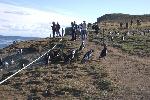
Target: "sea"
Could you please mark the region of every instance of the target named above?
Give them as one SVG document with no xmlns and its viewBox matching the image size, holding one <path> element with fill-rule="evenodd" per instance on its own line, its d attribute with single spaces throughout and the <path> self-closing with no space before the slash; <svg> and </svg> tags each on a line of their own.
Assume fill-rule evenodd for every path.
<svg viewBox="0 0 150 100">
<path fill-rule="evenodd" d="M 14 36 L 6 36 L 0 35 L 0 49 L 2 49 L 13 43 L 15 41 L 20 42 L 18 41 L 23 41 L 32 40 L 39 39 L 36 37 L 28 37 Z"/>
</svg>

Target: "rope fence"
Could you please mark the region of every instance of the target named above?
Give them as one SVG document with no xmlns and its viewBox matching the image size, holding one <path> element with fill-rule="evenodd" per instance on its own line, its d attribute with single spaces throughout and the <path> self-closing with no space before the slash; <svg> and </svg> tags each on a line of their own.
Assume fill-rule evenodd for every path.
<svg viewBox="0 0 150 100">
<path fill-rule="evenodd" d="M 17 74 L 31 65 L 40 59 L 48 53 L 57 46 L 57 44 L 61 42 L 62 41 L 62 37 L 56 45 L 54 45 L 54 47 L 50 49 L 42 55 L 27 65 L 25 66 L 21 69 L 16 72 L 5 79 L 0 82 L 0 85 L 8 80 Z"/>
</svg>

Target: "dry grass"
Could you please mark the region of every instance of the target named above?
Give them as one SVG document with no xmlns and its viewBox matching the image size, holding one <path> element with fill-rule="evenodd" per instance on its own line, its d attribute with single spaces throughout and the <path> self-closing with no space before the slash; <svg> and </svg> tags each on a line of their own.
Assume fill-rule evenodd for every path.
<svg viewBox="0 0 150 100">
<path fill-rule="evenodd" d="M 12 78 L 8 84 L 0 86 L 0 97 L 3 100 L 8 100 L 13 98 L 17 98 L 19 100 L 25 100 L 30 97 L 35 98 L 39 98 L 43 100 L 50 100 L 48 99 L 57 100 L 70 100 L 72 99 L 77 100 L 79 99 L 84 100 L 114 99 L 118 100 L 122 99 L 129 100 L 148 100 L 150 97 L 150 78 L 149 80 L 150 74 L 150 58 L 140 58 L 136 56 L 131 56 L 117 49 L 112 47 L 108 47 L 108 54 L 106 59 L 98 59 L 99 53 L 103 48 L 101 45 L 98 45 L 93 42 L 85 41 L 86 47 L 82 52 L 79 59 L 81 59 L 85 53 L 92 48 L 94 49 L 94 53 L 91 60 L 85 64 L 81 64 L 80 61 L 73 62 L 72 64 L 52 64 L 48 66 L 34 65 L 33 69 L 29 69 L 24 71 Z M 72 47 L 74 48 L 78 48 L 80 44 L 80 40 L 74 41 L 68 41 L 68 39 L 64 39 L 63 43 L 65 44 L 65 48 L 64 52 Z M 32 56 L 32 57 L 37 55 L 33 54 L 28 55 L 28 57 Z M 45 94 L 44 91 L 48 89 L 49 93 Z M 47 42 L 43 42 L 41 46 L 45 44 Z M 53 40 L 51 43 L 58 42 Z"/>
</svg>

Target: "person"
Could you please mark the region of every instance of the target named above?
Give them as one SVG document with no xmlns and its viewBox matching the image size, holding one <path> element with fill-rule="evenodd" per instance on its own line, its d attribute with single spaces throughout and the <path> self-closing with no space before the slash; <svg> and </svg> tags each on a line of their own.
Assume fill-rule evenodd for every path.
<svg viewBox="0 0 150 100">
<path fill-rule="evenodd" d="M 76 29 L 77 38 L 80 38 L 81 30 L 80 32 L 81 26 L 79 25 L 77 25 L 77 31 Z"/>
<path fill-rule="evenodd" d="M 82 40 L 85 40 L 87 36 L 87 31 L 86 33 L 87 28 L 86 23 L 87 22 L 83 21 L 82 28 Z"/>
<path fill-rule="evenodd" d="M 62 27 L 62 36 L 64 36 L 64 29 Z"/>
<path fill-rule="evenodd" d="M 128 29 L 128 21 L 126 24 L 126 28 Z"/>
<path fill-rule="evenodd" d="M 74 22 L 74 31 L 75 29 L 74 36 L 74 40 L 76 40 L 77 34 L 77 25 L 75 21 Z"/>
<path fill-rule="evenodd" d="M 52 25 L 51 28 L 52 26 L 53 37 L 54 39 L 56 30 L 56 26 L 55 22 L 52 22 L 53 27 Z"/>
<path fill-rule="evenodd" d="M 132 27 L 133 23 L 133 20 L 131 20 L 130 24 Z"/>
<path fill-rule="evenodd" d="M 60 31 L 58 30 L 60 30 L 60 26 L 58 22 L 57 21 L 56 28 L 56 32 L 57 36 L 61 37 Z"/>
<path fill-rule="evenodd" d="M 82 27 L 83 29 L 83 24 L 81 22 L 80 27 L 80 34 L 81 36 L 80 36 L 82 40 L 82 35 L 83 32 Z"/>
<path fill-rule="evenodd" d="M 98 35 L 100 29 L 97 23 L 95 26 L 95 32 L 98 37 Z"/>
<path fill-rule="evenodd" d="M 71 22 L 71 30 L 72 40 L 71 38 L 72 41 L 75 40 L 75 29 L 74 24 L 75 23 Z"/>
</svg>

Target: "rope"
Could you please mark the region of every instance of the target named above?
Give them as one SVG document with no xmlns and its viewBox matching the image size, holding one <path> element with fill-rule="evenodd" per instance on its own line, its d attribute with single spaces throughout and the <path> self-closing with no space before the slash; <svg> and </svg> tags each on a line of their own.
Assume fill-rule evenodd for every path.
<svg viewBox="0 0 150 100">
<path fill-rule="evenodd" d="M 48 53 L 57 46 L 58 43 L 62 41 L 62 37 L 57 44 L 52 48 L 50 49 L 42 55 L 27 65 L 13 74 L 8 77 L 0 82 L 0 85 L 14 76 L 18 73 L 25 69 L 37 61 Z"/>
</svg>

